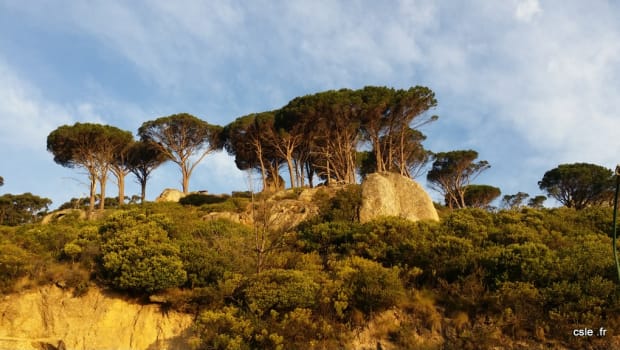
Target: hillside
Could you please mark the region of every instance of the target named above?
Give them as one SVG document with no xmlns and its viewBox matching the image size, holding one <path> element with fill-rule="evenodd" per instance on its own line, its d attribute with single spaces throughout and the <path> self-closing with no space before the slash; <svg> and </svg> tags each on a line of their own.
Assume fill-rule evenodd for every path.
<svg viewBox="0 0 620 350">
<path fill-rule="evenodd" d="M 349 186 L 331 190 L 316 190 L 310 198 L 297 191 L 284 192 L 278 197 L 240 193 L 229 196 L 202 196 L 180 203 L 149 203 L 108 210 L 92 220 L 82 220 L 76 212 L 50 223 L 0 227 L 0 278 L 4 302 L 0 302 L 0 310 L 13 310 L 14 317 L 5 312 L 0 322 L 0 346 L 12 339 L 38 339 L 56 347 L 61 339 L 67 345 L 80 343 L 65 329 L 83 329 L 65 325 L 81 321 L 74 315 L 83 308 L 83 324 L 121 327 L 124 333 L 111 329 L 121 343 L 133 349 L 167 349 L 170 345 L 154 345 L 147 336 L 140 344 L 125 341 L 132 331 L 122 320 L 145 317 L 141 330 L 159 339 L 176 337 L 183 332 L 183 347 L 203 349 L 620 349 L 617 284 L 608 229 L 611 225 L 611 208 L 591 207 L 582 210 L 522 208 L 492 212 L 479 209 L 439 210 L 440 221 L 413 221 L 389 216 L 360 223 L 361 188 Z M 296 225 L 276 225 L 272 220 L 290 204 L 305 201 L 317 210 Z M 104 322 L 93 309 L 93 295 L 100 299 L 100 308 L 117 302 L 118 316 Z M 605 327 L 605 336 L 575 337 L 572 330 L 588 328 L 596 332 Z M 247 212 L 254 213 L 249 224 L 222 219 Z M 82 337 L 109 339 L 104 330 L 89 328 Z M 46 292 L 51 305 L 45 310 L 40 301 Z M 29 329 L 19 315 L 30 314 Z M 91 343 L 93 348 L 109 346 L 102 343 Z"/>
</svg>

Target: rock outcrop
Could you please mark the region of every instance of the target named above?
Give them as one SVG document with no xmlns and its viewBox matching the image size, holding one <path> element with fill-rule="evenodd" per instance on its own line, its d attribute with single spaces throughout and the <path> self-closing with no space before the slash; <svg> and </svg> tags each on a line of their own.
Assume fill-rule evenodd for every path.
<svg viewBox="0 0 620 350">
<path fill-rule="evenodd" d="M 255 218 L 259 221 L 261 226 L 266 225 L 269 230 L 278 231 L 287 231 L 298 225 L 302 222 L 318 214 L 319 210 L 317 205 L 310 202 L 293 199 L 270 199 L 266 201 L 260 201 L 255 204 L 255 212 L 252 212 L 251 203 L 245 211 L 241 213 L 231 212 L 215 212 L 209 213 L 202 217 L 203 220 L 210 221 L 222 219 L 250 226 L 254 225 Z M 266 221 L 262 219 L 266 215 Z"/>
<path fill-rule="evenodd" d="M 375 173 L 368 175 L 362 185 L 362 205 L 360 211 L 360 221 L 364 223 L 383 216 L 395 216 L 414 221 L 423 220 L 434 220 L 438 222 L 439 218 L 429 194 L 417 183 L 411 179 L 395 173 Z"/>
<path fill-rule="evenodd" d="M 42 219 L 41 224 L 48 224 L 54 222 L 60 221 L 64 218 L 68 216 L 74 215 L 81 219 L 86 219 L 86 213 L 84 210 L 76 209 L 62 209 L 64 210 L 59 210 L 52 213 L 48 214 Z"/>
<path fill-rule="evenodd" d="M 271 203 L 268 209 L 269 215 L 269 224 L 273 229 L 286 231 L 291 229 L 308 219 L 319 214 L 319 208 L 315 204 L 306 202 L 299 200 L 285 199 Z"/>
<path fill-rule="evenodd" d="M 247 212 L 241 213 L 231 212 L 226 211 L 222 212 L 215 212 L 209 213 L 202 217 L 202 220 L 207 221 L 211 221 L 218 220 L 222 219 L 246 225 L 252 225 L 253 221 L 251 214 Z"/>
<path fill-rule="evenodd" d="M 70 291 L 61 289 L 55 286 L 45 286 L 36 290 L 5 296 L 0 301 L 0 349 L 110 349 L 163 350 L 188 348 L 187 340 L 192 322 L 192 316 L 172 311 L 162 312 L 159 305 L 148 304 L 144 305 L 129 302 L 124 299 L 104 294 L 99 288 L 91 288 L 84 296 L 74 297 Z"/>
<path fill-rule="evenodd" d="M 175 189 L 168 188 L 163 190 L 161 194 L 156 198 L 155 202 L 177 202 L 186 195 L 183 192 L 176 189 Z"/>
</svg>

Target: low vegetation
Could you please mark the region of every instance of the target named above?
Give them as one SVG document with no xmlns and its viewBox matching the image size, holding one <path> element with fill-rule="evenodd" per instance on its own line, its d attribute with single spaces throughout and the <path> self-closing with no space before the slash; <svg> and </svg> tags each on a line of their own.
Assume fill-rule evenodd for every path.
<svg viewBox="0 0 620 350">
<path fill-rule="evenodd" d="M 611 209 L 606 207 L 539 209 L 518 207 L 494 212 L 472 208 L 443 212 L 441 222 L 411 222 L 395 218 L 385 218 L 360 225 L 355 216 L 359 187 L 341 191 L 332 199 L 316 197 L 321 209 L 319 218 L 302 223 L 292 231 L 262 236 L 262 248 L 276 241 L 270 249 L 257 249 L 257 228 L 220 220 L 202 221 L 206 207 L 242 200 L 250 204 L 248 196 L 189 198 L 186 205 L 171 203 L 128 205 L 121 209 L 110 209 L 100 219 L 84 220 L 69 215 L 49 225 L 27 223 L 17 226 L 0 226 L 0 287 L 4 294 L 51 282 L 82 295 L 93 285 L 125 292 L 130 297 L 146 300 L 154 295 L 170 308 L 197 314 L 190 346 L 196 349 L 327 349 L 347 347 L 353 334 L 374 323 L 374 338 L 402 349 L 488 349 L 499 346 L 531 348 L 535 346 L 610 349 L 612 337 L 573 337 L 572 329 L 605 327 L 610 336 L 620 331 L 618 290 L 610 239 Z"/>
</svg>

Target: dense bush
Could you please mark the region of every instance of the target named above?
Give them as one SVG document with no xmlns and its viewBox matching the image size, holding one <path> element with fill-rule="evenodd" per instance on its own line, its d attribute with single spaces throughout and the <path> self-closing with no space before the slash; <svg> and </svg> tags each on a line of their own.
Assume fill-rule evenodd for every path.
<svg viewBox="0 0 620 350">
<path fill-rule="evenodd" d="M 385 268 L 380 264 L 363 258 L 353 257 L 346 260 L 336 263 L 333 267 L 336 274 L 336 281 L 341 284 L 338 293 L 338 299 L 341 303 L 346 302 L 346 307 L 342 311 L 360 310 L 367 315 L 384 310 L 395 305 L 404 294 L 404 289 L 399 276 L 400 269 L 396 268 Z"/>
<path fill-rule="evenodd" d="M 7 194 L 0 196 L 0 225 L 17 225 L 34 222 L 47 212 L 49 206 L 52 202 L 50 199 L 37 196 L 30 193 L 24 193 L 19 195 Z"/>
<path fill-rule="evenodd" d="M 291 311 L 297 308 L 306 308 L 316 306 L 319 286 L 312 278 L 301 271 L 273 269 L 265 271 L 250 277 L 245 281 L 236 292 L 239 299 L 244 301 L 245 306 L 248 310 L 257 315 L 262 317 L 272 311 L 282 312 Z"/>
<path fill-rule="evenodd" d="M 205 204 L 209 204 L 220 203 L 224 202 L 230 197 L 226 195 L 213 195 L 196 193 L 192 193 L 180 199 L 179 203 L 185 205 L 200 206 Z"/>
<path fill-rule="evenodd" d="M 319 216 L 314 219 L 313 222 L 332 222 L 336 221 L 355 222 L 359 222 L 359 216 L 362 200 L 361 185 L 348 185 L 344 188 L 339 190 L 331 197 L 327 189 L 321 189 L 315 193 L 313 200 L 319 207 Z"/>
<path fill-rule="evenodd" d="M 27 275 L 31 271 L 32 257 L 30 253 L 23 249 L 11 243 L 6 242 L 4 243 L 0 243 L 0 290 L 5 290 L 10 288 L 17 278 Z"/>
<path fill-rule="evenodd" d="M 398 218 L 383 218 L 362 224 L 355 220 L 355 187 L 333 197 L 317 195 L 322 210 L 318 218 L 301 224 L 294 233 L 266 232 L 280 243 L 270 254 L 269 262 L 257 273 L 258 252 L 262 227 L 246 226 L 222 220 L 202 221 L 206 208 L 249 199 L 240 196 L 198 207 L 169 203 L 147 203 L 142 206 L 128 206 L 129 211 L 109 211 L 104 219 L 84 221 L 76 218 L 47 225 L 31 224 L 0 228 L 0 288 L 5 293 L 19 286 L 53 282 L 76 290 L 78 294 L 93 283 L 102 283 L 140 295 L 163 293 L 170 307 L 197 312 L 193 347 L 203 349 L 308 349 L 339 348 L 372 319 L 378 333 L 397 348 L 438 348 L 432 339 L 444 339 L 443 349 L 508 348 L 507 339 L 525 344 L 565 344 L 570 348 L 611 348 L 611 337 L 576 339 L 570 335 L 573 328 L 605 326 L 610 334 L 620 333 L 620 305 L 610 236 L 611 208 L 590 207 L 579 211 L 563 208 L 542 210 L 526 208 L 489 212 L 475 208 L 443 212 L 441 222 L 411 222 Z M 399 323 L 381 324 L 385 313 L 399 313 Z"/>
<path fill-rule="evenodd" d="M 194 223 L 192 230 L 184 235 L 178 235 L 175 239 L 180 248 L 180 258 L 182 259 L 184 268 L 187 273 L 187 286 L 192 287 L 203 287 L 215 284 L 224 278 L 225 273 L 233 273 L 248 274 L 254 270 L 253 253 L 249 245 L 248 237 L 251 237 L 250 231 L 246 226 L 222 220 Z"/>
<path fill-rule="evenodd" d="M 149 293 L 172 287 L 181 286 L 186 280 L 187 276 L 179 255 L 180 251 L 178 246 L 170 241 L 168 234 L 165 229 L 165 218 L 148 218 L 142 215 L 128 212 L 122 212 L 110 219 L 102 228 L 103 238 L 101 247 L 102 255 L 102 265 L 105 276 L 114 287 L 127 290 Z"/>
</svg>

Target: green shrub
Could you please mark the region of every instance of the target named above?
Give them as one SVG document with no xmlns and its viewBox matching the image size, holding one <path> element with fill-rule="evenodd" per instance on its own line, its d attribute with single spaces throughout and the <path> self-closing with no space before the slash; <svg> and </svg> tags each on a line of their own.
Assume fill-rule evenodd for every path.
<svg viewBox="0 0 620 350">
<path fill-rule="evenodd" d="M 113 218 L 105 225 L 102 246 L 102 266 L 104 274 L 113 286 L 120 289 L 150 293 L 168 288 L 182 285 L 186 279 L 186 273 L 183 269 L 183 264 L 179 256 L 179 247 L 171 242 L 161 222 L 166 220 L 147 219 L 144 215 L 124 212 Z"/>
<path fill-rule="evenodd" d="M 58 259 L 62 257 L 65 244 L 75 239 L 78 235 L 79 229 L 73 226 L 57 223 L 59 224 L 41 225 L 26 225 L 19 228 L 16 235 L 15 240 L 25 249 L 33 253 Z"/>
<path fill-rule="evenodd" d="M 20 277 L 25 276 L 31 271 L 32 267 L 33 258 L 30 253 L 11 243 L 5 242 L 0 244 L 0 289 L 4 290 L 12 286 L 16 279 Z"/>
<path fill-rule="evenodd" d="M 359 222 L 359 212 L 361 208 L 362 198 L 360 185 L 348 185 L 344 188 L 339 190 L 333 195 L 330 194 L 330 190 L 325 188 L 320 188 L 314 193 L 312 202 L 318 206 L 320 214 L 310 221 L 313 223 L 330 222 L 340 221 L 349 222 Z"/>
<path fill-rule="evenodd" d="M 456 210 L 449 214 L 442 223 L 442 226 L 452 235 L 469 239 L 477 245 L 482 245 L 487 240 L 490 228 L 493 227 L 492 214 L 485 210 L 474 208 L 470 208 L 466 209 Z"/>
<path fill-rule="evenodd" d="M 301 271 L 276 269 L 272 270 L 267 270 L 249 278 L 242 285 L 236 293 L 248 308 L 252 312 L 260 316 L 267 314 L 272 310 L 279 312 L 291 311 L 297 308 L 311 308 L 316 305 L 319 286 L 312 278 Z"/>
<path fill-rule="evenodd" d="M 194 324 L 194 331 L 197 335 L 198 339 L 194 339 L 193 344 L 193 348 L 197 349 L 228 350 L 249 350 L 254 330 L 251 322 L 242 316 L 239 309 L 232 307 L 225 307 L 220 310 L 208 310 L 201 313 Z"/>
<path fill-rule="evenodd" d="M 235 202 L 231 200 L 228 200 L 220 203 L 206 204 L 201 206 L 200 209 L 203 212 L 209 213 L 214 212 L 237 212 L 238 208 Z"/>
<path fill-rule="evenodd" d="M 299 226 L 298 239 L 297 244 L 303 251 L 308 252 L 314 251 L 319 252 L 325 263 L 330 255 L 335 254 L 348 256 L 352 251 L 354 243 L 354 235 L 362 230 L 362 226 L 359 224 L 340 221 L 338 222 L 329 222 L 314 224 L 307 222 Z"/>
<path fill-rule="evenodd" d="M 359 256 L 378 261 L 387 266 L 413 266 L 420 263 L 420 258 L 424 255 L 420 248 L 424 249 L 424 244 L 429 242 L 436 234 L 436 229 L 434 224 L 425 222 L 420 222 L 414 223 L 408 220 L 396 217 L 386 217 L 369 222 L 363 225 L 363 229 L 353 235 L 356 254 Z"/>
<path fill-rule="evenodd" d="M 617 274 L 613 256 L 612 241 L 609 237 L 599 234 L 584 234 L 565 241 L 564 245 L 557 250 L 560 261 L 556 267 L 559 277 L 570 281 L 581 280 L 586 280 L 591 277 L 596 276 L 601 276 L 608 279 L 617 279 Z"/>
<path fill-rule="evenodd" d="M 499 306 L 503 309 L 502 314 L 505 326 L 505 331 L 514 337 L 524 331 L 531 337 L 533 337 L 537 328 L 545 328 L 545 321 L 544 298 L 539 289 L 531 283 L 527 282 L 504 282 L 499 287 L 498 293 L 499 299 Z"/>
<path fill-rule="evenodd" d="M 233 198 L 244 198 L 251 199 L 252 197 L 252 192 L 250 191 L 232 191 L 231 196 Z"/>
<path fill-rule="evenodd" d="M 337 299 L 342 307 L 345 302 L 347 306 L 342 309 L 351 311 L 356 309 L 361 311 L 368 315 L 374 312 L 379 312 L 395 305 L 404 296 L 404 289 L 402 283 L 399 278 L 400 269 L 396 268 L 386 268 L 376 262 L 357 257 L 353 257 L 333 264 L 336 279 L 341 283 Z"/>
<path fill-rule="evenodd" d="M 238 273 L 247 274 L 251 272 L 254 265 L 253 254 L 250 241 L 253 237 L 249 228 L 243 225 L 224 220 L 216 220 L 212 221 L 201 221 L 193 224 L 191 231 L 181 236 L 175 237 L 174 241 L 180 248 L 180 257 L 183 262 L 184 269 L 187 273 L 187 286 L 194 287 L 203 287 L 214 284 L 222 278 L 225 273 Z"/>
</svg>

